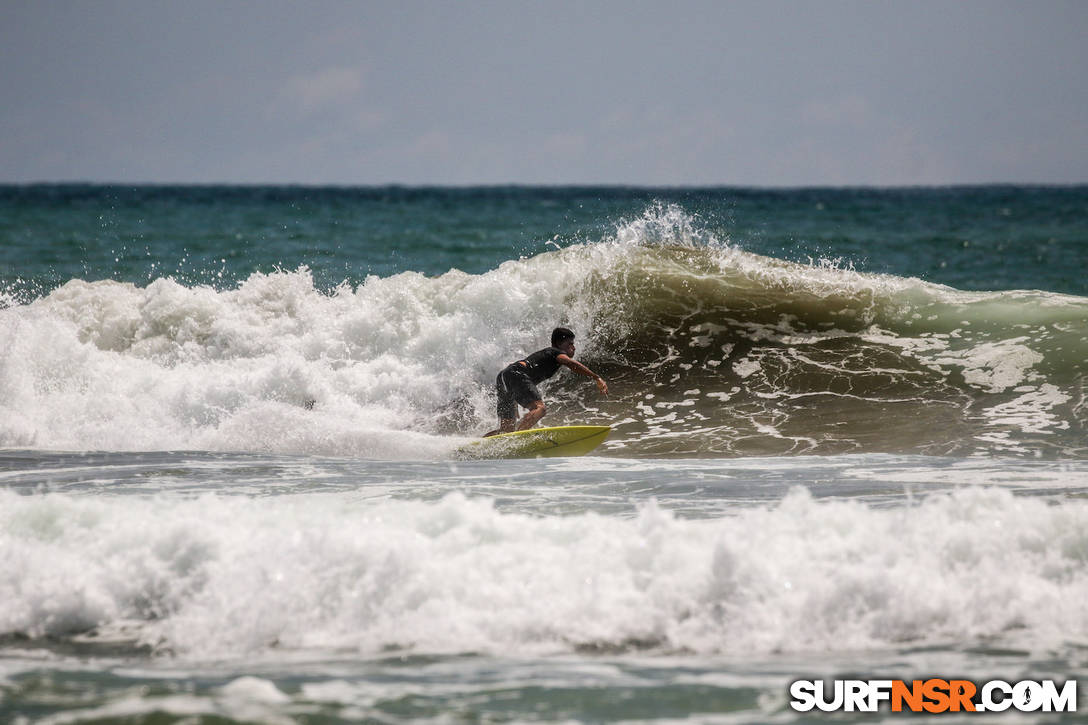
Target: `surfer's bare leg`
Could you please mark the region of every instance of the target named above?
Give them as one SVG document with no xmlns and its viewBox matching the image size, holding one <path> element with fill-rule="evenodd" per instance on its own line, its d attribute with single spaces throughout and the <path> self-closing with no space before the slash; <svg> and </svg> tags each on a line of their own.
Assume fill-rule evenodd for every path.
<svg viewBox="0 0 1088 725">
<path fill-rule="evenodd" d="M 517 423 L 516 419 L 500 419 L 500 426 L 498 429 L 490 431 L 484 434 L 484 438 L 493 436 L 502 433 L 514 432 L 516 423 Z"/>
<path fill-rule="evenodd" d="M 545 415 L 546 407 L 542 400 L 536 400 L 531 405 L 529 411 L 521 420 L 517 426 L 517 430 L 527 430 L 533 427 Z"/>
</svg>

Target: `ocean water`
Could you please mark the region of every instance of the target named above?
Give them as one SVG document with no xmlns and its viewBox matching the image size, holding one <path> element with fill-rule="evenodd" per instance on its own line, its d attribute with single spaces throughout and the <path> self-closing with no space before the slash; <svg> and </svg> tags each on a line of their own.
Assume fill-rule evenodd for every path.
<svg viewBox="0 0 1088 725">
<path fill-rule="evenodd" d="M 794 679 L 963 677 L 973 680 L 1088 679 L 1088 187 L 755 190 L 751 189 L 140 187 L 0 186 L 0 721 L 20 723 L 792 722 L 901 720 L 900 714 L 819 716 L 791 710 L 787 689 Z M 513 461 L 458 461 L 453 450 L 494 426 L 494 375 L 505 363 L 543 346 L 557 324 L 578 332 L 578 358 L 609 380 L 610 396 L 566 371 L 544 385 L 549 424 L 610 423 L 613 435 L 591 457 Z"/>
</svg>

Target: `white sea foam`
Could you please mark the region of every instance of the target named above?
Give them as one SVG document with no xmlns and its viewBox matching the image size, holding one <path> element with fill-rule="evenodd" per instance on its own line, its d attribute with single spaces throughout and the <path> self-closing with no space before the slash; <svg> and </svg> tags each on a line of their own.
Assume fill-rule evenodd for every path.
<svg viewBox="0 0 1088 725">
<path fill-rule="evenodd" d="M 96 627 L 125 627 L 142 640 L 189 657 L 245 656 L 271 649 L 381 651 L 531 653 L 640 646 L 705 653 L 835 652 L 854 648 L 976 641 L 1040 651 L 1088 639 L 1088 505 L 1069 500 L 1060 506 L 994 489 L 970 488 L 929 496 L 918 505 L 883 510 L 843 501 L 817 501 L 800 489 L 772 508 L 747 508 L 726 519 L 682 520 L 649 502 L 631 519 L 588 514 L 545 518 L 496 511 L 490 502 L 452 494 L 437 502 L 368 502 L 342 495 L 260 498 L 76 498 L 63 495 L 24 497 L 0 491 L 0 633 L 64 636 Z"/>
<path fill-rule="evenodd" d="M 448 442 L 392 433 L 408 430 L 419 417 L 471 390 L 519 349 L 542 345 L 541 338 L 565 313 L 553 282 L 537 278 L 523 265 L 507 265 L 491 281 L 454 272 L 434 280 L 410 273 L 387 279 L 372 278 L 355 290 L 342 288 L 327 296 L 314 289 L 308 270 L 254 275 L 235 290 L 220 292 L 161 279 L 144 288 L 112 282 L 72 282 L 32 304 L 0 310 L 0 407 L 0 446 L 119 450 L 186 448 L 262 450 L 398 456 L 434 454 L 449 447 Z M 306 401 L 317 400 L 318 414 L 305 410 Z"/>
<path fill-rule="evenodd" d="M 1073 403 L 1068 380 L 1053 380 L 1053 371 L 1082 378 L 1084 300 L 1033 293 L 965 293 L 916 280 L 861 273 L 829 264 L 797 264 L 750 254 L 702 231 L 697 219 L 666 205 L 622 225 L 605 240 L 504 263 L 483 275 L 452 271 L 434 278 L 410 272 L 325 291 L 316 288 L 308 269 L 252 275 L 234 288 L 188 287 L 170 278 L 154 279 L 145 288 L 118 282 L 73 280 L 32 303 L 0 305 L 0 447 L 80 450 L 233 450 L 397 458 L 441 458 L 459 442 L 439 434 L 480 434 L 493 420 L 492 380 L 510 360 L 547 344 L 549 330 L 564 323 L 579 332 L 579 354 L 625 366 L 628 349 L 652 356 L 614 390 L 631 401 L 674 384 L 724 403 L 738 376 L 764 400 L 789 400 L 791 378 L 850 374 L 808 354 L 777 354 L 779 348 L 813 347 L 856 340 L 895 351 L 941 376 L 959 376 L 974 394 L 1003 393 L 1023 384 L 1056 386 L 1046 400 Z M 641 437 L 686 436 L 662 406 Z M 673 368 L 641 390 L 625 389 L 640 372 Z M 601 418 L 629 419 L 638 412 L 633 403 L 603 411 Z M 1058 425 L 1068 417 L 1062 402 L 1042 411 Z M 982 435 L 1002 435 L 1014 417 L 999 409 L 999 429 Z M 453 407 L 452 424 L 434 425 L 434 418 Z M 1022 433 L 1037 431 L 1042 418 L 1034 413 Z M 749 355 L 737 352 L 738 340 L 757 345 Z M 705 375 L 699 381 L 681 379 L 692 369 Z M 791 365 L 790 374 L 774 379 L 782 364 Z"/>
</svg>

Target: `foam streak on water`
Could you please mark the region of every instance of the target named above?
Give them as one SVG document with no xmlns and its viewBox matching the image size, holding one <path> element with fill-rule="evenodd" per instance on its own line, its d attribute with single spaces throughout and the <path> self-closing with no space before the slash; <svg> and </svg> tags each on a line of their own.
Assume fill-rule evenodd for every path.
<svg viewBox="0 0 1088 725">
<path fill-rule="evenodd" d="M 411 692 L 419 711 L 496 712 L 516 717 L 522 707 L 542 707 L 557 720 L 576 701 L 598 686 L 641 702 L 677 697 L 673 713 L 682 718 L 712 706 L 716 712 L 781 713 L 786 682 L 805 671 L 821 675 L 864 663 L 875 673 L 916 673 L 938 665 L 989 673 L 1077 672 L 1088 637 L 1088 504 L 1088 470 L 1081 464 L 1026 461 L 1015 465 L 881 456 L 737 461 L 602 459 L 444 464 L 210 454 L 41 454 L 7 453 L 0 493 L 0 640 L 7 646 L 0 663 L 8 703 L 35 702 L 36 673 L 45 668 L 61 681 L 77 676 L 79 658 L 98 661 L 100 697 L 81 711 L 110 717 L 159 711 L 213 714 L 239 720 L 303 716 L 319 702 L 334 719 L 397 712 Z M 617 704 L 606 717 L 644 716 Z M 151 694 L 131 699 L 125 692 L 150 686 Z M 176 689 L 201 671 L 196 689 Z"/>
</svg>

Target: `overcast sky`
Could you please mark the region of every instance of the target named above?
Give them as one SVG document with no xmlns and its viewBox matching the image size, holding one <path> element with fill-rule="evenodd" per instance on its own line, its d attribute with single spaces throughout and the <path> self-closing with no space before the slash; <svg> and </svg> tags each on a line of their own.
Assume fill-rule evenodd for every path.
<svg viewBox="0 0 1088 725">
<path fill-rule="evenodd" d="M 754 185 L 935 184 L 989 182 L 1088 183 L 1088 1 L 730 2 L 726 0 L 471 2 L 100 1 L 0 0 L 0 182 L 65 181 L 353 184 L 602 183 L 650 185 Z"/>
</svg>

